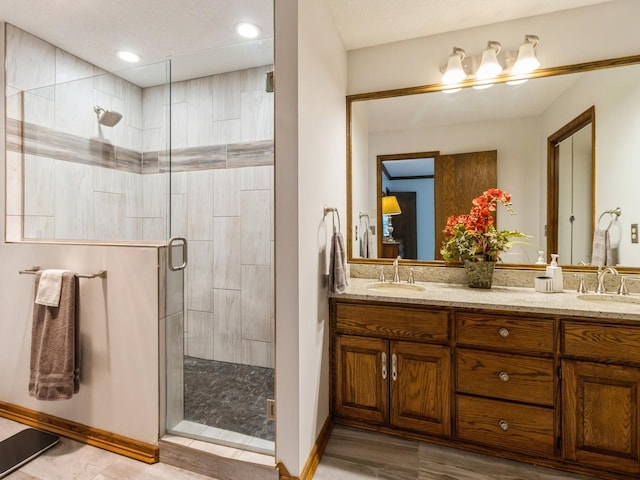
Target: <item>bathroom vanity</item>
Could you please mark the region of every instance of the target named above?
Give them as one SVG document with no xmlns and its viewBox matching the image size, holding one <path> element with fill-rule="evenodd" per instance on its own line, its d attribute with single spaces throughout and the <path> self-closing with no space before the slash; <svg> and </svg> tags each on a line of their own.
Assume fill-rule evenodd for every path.
<svg viewBox="0 0 640 480">
<path fill-rule="evenodd" d="M 373 280 L 351 279 L 348 292 L 330 297 L 331 409 L 337 423 L 379 431 L 609 479 L 631 479 L 640 477 L 640 304 L 578 299 L 576 293 L 541 294 L 525 288 L 498 287 L 480 291 L 456 285 L 423 283 L 424 291 L 385 288 L 368 289 Z"/>
</svg>

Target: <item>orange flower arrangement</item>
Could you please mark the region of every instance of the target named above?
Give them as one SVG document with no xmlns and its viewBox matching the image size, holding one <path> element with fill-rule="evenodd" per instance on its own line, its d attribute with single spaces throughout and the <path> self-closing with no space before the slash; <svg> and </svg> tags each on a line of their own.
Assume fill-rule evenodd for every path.
<svg viewBox="0 0 640 480">
<path fill-rule="evenodd" d="M 446 262 L 473 260 L 498 261 L 501 253 L 511 248 L 510 239 L 516 237 L 527 237 L 522 232 L 506 230 L 498 231 L 495 227 L 495 220 L 493 214 L 496 210 L 498 203 L 502 204 L 512 215 L 516 213 L 511 207 L 511 194 L 496 188 L 491 188 L 472 201 L 473 205 L 469 213 L 461 215 L 448 217 L 447 224 L 444 231 L 445 235 L 440 252 Z"/>
</svg>

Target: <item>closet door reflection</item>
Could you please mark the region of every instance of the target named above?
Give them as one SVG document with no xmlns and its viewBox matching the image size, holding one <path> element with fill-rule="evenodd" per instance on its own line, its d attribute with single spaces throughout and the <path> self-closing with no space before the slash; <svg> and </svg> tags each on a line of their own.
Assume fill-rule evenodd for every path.
<svg viewBox="0 0 640 480">
<path fill-rule="evenodd" d="M 593 226 L 592 199 L 592 125 L 589 124 L 558 144 L 559 173 L 558 196 L 558 255 L 561 263 L 574 264 L 581 262 L 590 263 Z"/>
</svg>

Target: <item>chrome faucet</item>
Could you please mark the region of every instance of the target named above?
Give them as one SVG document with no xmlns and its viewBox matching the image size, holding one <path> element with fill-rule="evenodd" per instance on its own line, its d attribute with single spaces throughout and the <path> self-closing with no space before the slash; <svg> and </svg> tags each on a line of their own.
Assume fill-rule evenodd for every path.
<svg viewBox="0 0 640 480">
<path fill-rule="evenodd" d="M 393 283 L 398 283 L 400 282 L 399 273 L 399 261 L 402 257 L 398 256 L 397 257 L 393 262 L 394 275 L 393 276 Z"/>
<path fill-rule="evenodd" d="M 595 292 L 598 294 L 603 294 L 607 292 L 604 286 L 604 278 L 606 273 L 610 273 L 615 276 L 619 274 L 617 270 L 613 267 L 608 267 L 604 270 L 600 266 L 598 270 L 597 281 L 597 287 Z"/>
</svg>

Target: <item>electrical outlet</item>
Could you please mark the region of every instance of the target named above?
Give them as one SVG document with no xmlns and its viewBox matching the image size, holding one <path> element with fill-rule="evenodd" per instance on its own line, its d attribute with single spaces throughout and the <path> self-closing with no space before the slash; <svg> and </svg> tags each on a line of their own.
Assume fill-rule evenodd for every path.
<svg viewBox="0 0 640 480">
<path fill-rule="evenodd" d="M 638 243 L 638 224 L 631 224 L 631 243 Z"/>
</svg>

